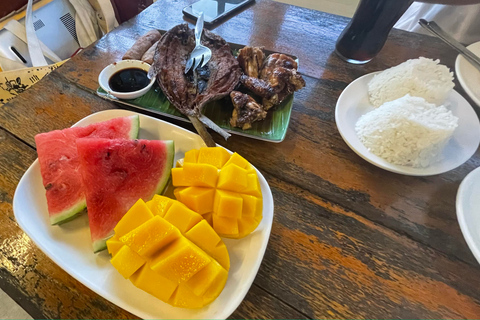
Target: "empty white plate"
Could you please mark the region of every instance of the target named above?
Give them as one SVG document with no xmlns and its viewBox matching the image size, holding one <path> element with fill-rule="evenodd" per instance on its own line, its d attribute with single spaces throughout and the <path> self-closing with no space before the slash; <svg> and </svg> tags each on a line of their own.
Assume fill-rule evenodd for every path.
<svg viewBox="0 0 480 320">
<path fill-rule="evenodd" d="M 263 195 L 263 218 L 259 226 L 253 233 L 242 239 L 223 239 L 228 249 L 231 265 L 227 282 L 223 292 L 215 301 L 201 309 L 186 309 L 170 306 L 134 286 L 130 281 L 123 278 L 110 263 L 110 255 L 105 251 L 98 254 L 93 254 L 87 215 L 84 214 L 74 220 L 59 226 L 50 226 L 44 189 L 37 159 L 26 172 L 18 184 L 13 201 L 13 210 L 18 224 L 43 252 L 68 273 L 93 291 L 122 308 L 142 318 L 157 319 L 170 319 L 174 318 L 189 319 L 223 319 L 228 317 L 241 303 L 253 282 L 265 253 L 271 229 L 273 217 L 273 200 L 271 191 L 264 177 L 257 170 Z M 204 146 L 202 139 L 196 134 L 161 120 L 139 114 L 140 120 L 139 139 L 175 140 L 175 161 L 183 157 L 186 151 Z M 126 110 L 109 110 L 90 115 L 73 126 L 83 126 L 96 122 L 136 114 Z"/>
<path fill-rule="evenodd" d="M 406 166 L 392 164 L 370 152 L 363 144 L 358 137 L 355 131 L 355 125 L 359 118 L 375 108 L 370 104 L 368 94 L 368 83 L 376 73 L 372 73 L 363 76 L 357 79 L 348 85 L 342 93 L 337 101 L 335 113 L 335 118 L 337 127 L 342 137 L 349 147 L 362 158 L 380 168 L 397 173 L 414 176 L 428 176 L 443 173 L 453 169 L 459 166 L 465 162 L 474 154 L 478 147 L 480 142 L 480 122 L 475 112 L 469 103 L 457 92 L 452 90 L 445 103 L 448 109 L 452 111 L 452 114 L 459 118 L 458 122 L 458 126 L 449 142 L 443 151 L 443 159 L 425 168 L 417 168 Z"/>
<path fill-rule="evenodd" d="M 456 60 L 455 67 L 457 77 L 461 85 L 465 91 L 476 104 L 480 107 L 480 71 L 472 65 L 462 56 L 458 55 Z M 480 57 L 480 42 L 476 42 L 466 47 L 475 54 Z"/>
</svg>

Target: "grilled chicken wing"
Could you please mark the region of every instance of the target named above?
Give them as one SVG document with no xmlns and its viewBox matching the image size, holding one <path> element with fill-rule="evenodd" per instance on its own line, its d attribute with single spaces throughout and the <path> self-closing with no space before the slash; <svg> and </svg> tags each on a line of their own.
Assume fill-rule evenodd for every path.
<svg viewBox="0 0 480 320">
<path fill-rule="evenodd" d="M 264 97 L 262 103 L 266 110 L 270 109 L 273 106 L 279 104 L 289 95 L 305 86 L 305 82 L 301 75 L 297 73 L 297 68 L 298 66 L 295 60 L 284 54 L 275 53 L 270 55 L 269 55 L 262 68 L 260 74 L 260 79 L 269 82 L 270 86 L 275 90 L 276 94 L 270 97 Z"/>
<path fill-rule="evenodd" d="M 253 92 L 255 94 L 263 98 L 271 98 L 276 93 L 274 89 L 270 84 L 269 82 L 256 78 L 245 75 L 242 75 L 240 79 L 242 85 L 246 88 Z"/>
<path fill-rule="evenodd" d="M 241 49 L 240 48 L 237 59 L 242 69 L 244 70 L 245 74 L 251 77 L 258 78 L 265 56 L 261 47 L 253 47 L 247 46 Z"/>
<path fill-rule="evenodd" d="M 247 94 L 242 93 L 237 91 L 232 91 L 230 94 L 234 107 L 234 110 L 232 114 L 232 118 L 230 120 L 230 124 L 235 127 L 239 127 L 245 130 L 251 128 L 253 122 L 265 119 L 267 113 L 261 105 L 257 103 L 254 99 Z"/>
</svg>

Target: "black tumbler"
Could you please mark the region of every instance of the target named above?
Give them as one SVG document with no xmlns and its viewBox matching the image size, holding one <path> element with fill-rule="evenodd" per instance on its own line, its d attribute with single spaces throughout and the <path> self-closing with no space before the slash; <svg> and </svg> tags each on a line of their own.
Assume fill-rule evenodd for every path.
<svg viewBox="0 0 480 320">
<path fill-rule="evenodd" d="M 411 4 L 414 0 L 361 0 L 351 21 L 343 31 L 336 43 L 336 53 L 345 61 L 356 64 L 362 64 L 368 62 L 379 53 L 386 41 L 390 30 Z"/>
</svg>

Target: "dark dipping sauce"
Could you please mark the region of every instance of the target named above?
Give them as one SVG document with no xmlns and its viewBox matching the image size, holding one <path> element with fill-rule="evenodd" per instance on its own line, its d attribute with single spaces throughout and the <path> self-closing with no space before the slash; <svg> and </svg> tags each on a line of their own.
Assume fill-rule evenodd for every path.
<svg viewBox="0 0 480 320">
<path fill-rule="evenodd" d="M 113 91 L 118 92 L 132 92 L 140 90 L 146 87 L 150 82 L 147 76 L 147 71 L 139 68 L 128 68 L 119 71 L 115 73 L 110 77 L 109 82 L 109 86 Z"/>
</svg>

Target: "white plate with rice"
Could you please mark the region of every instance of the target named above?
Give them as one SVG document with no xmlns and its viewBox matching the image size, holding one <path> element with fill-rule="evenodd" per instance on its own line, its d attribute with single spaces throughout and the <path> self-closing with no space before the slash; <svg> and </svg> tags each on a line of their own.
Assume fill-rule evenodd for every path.
<svg viewBox="0 0 480 320">
<path fill-rule="evenodd" d="M 461 85 L 465 91 L 476 104 L 480 107 L 480 71 L 472 65 L 462 56 L 458 55 L 455 65 L 456 74 Z M 480 42 L 476 42 L 466 47 L 475 54 L 480 57 Z"/>
<path fill-rule="evenodd" d="M 415 167 L 404 165 L 393 164 L 378 156 L 369 151 L 361 141 L 357 135 L 355 128 L 357 122 L 362 116 L 375 109 L 369 100 L 368 88 L 368 84 L 373 77 L 380 72 L 376 72 L 361 77 L 350 83 L 340 96 L 337 102 L 335 116 L 337 127 L 342 137 L 350 148 L 365 160 L 383 169 L 393 172 L 407 175 L 418 176 L 426 176 L 440 174 L 451 170 L 459 166 L 468 160 L 476 151 L 480 143 L 480 123 L 476 114 L 471 106 L 458 92 L 451 90 L 447 96 L 444 104 L 451 112 L 453 116 L 458 117 L 458 126 L 454 131 L 452 136 L 438 157 L 438 161 L 432 163 L 426 167 Z"/>
</svg>

